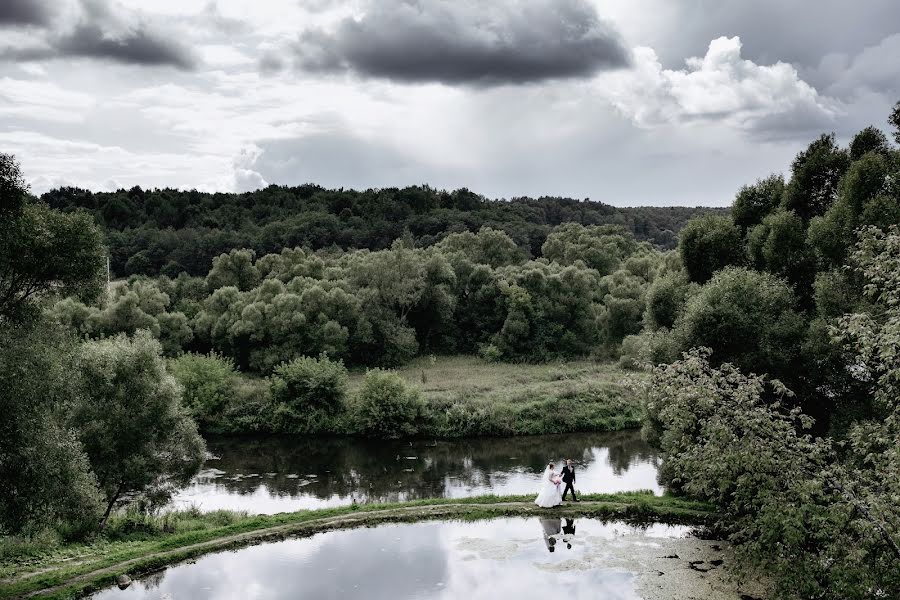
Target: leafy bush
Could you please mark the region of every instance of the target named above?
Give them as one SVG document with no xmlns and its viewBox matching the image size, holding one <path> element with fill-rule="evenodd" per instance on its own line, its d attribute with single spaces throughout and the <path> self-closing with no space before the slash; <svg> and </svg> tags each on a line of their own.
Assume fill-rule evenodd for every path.
<svg viewBox="0 0 900 600">
<path fill-rule="evenodd" d="M 184 389 L 183 396 L 184 402 L 203 431 L 222 432 L 225 426 L 222 420 L 224 407 L 233 401 L 238 376 L 232 360 L 214 353 L 203 355 L 188 353 L 170 362 L 170 371 Z"/>
<path fill-rule="evenodd" d="M 379 369 L 374 369 L 367 372 L 355 400 L 355 409 L 360 431 L 367 436 L 388 439 L 416 435 L 421 429 L 426 406 L 419 389 L 410 386 L 396 373 Z"/>
<path fill-rule="evenodd" d="M 302 357 L 276 367 L 270 381 L 272 397 L 275 407 L 274 415 L 277 428 L 285 432 L 300 433 L 318 433 L 333 430 L 332 420 L 345 411 L 345 402 L 348 374 L 342 361 L 332 361 L 323 355 L 318 358 Z"/>
<path fill-rule="evenodd" d="M 642 334 L 640 335 L 631 335 L 624 338 L 621 348 L 621 355 L 619 359 L 619 366 L 624 369 L 629 370 L 638 370 L 648 363 L 649 355 L 648 337 Z"/>
</svg>

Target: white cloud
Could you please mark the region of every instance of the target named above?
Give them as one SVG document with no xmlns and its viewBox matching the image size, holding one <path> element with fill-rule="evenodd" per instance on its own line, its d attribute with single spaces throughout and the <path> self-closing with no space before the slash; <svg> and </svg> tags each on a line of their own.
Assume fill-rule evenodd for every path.
<svg viewBox="0 0 900 600">
<path fill-rule="evenodd" d="M 812 86 L 801 80 L 794 66 L 781 62 L 770 65 L 759 65 L 741 57 L 741 39 L 721 37 L 712 41 L 705 56 L 688 58 L 684 69 L 672 70 L 663 68 L 654 50 L 642 46 L 634 51 L 635 65 L 633 70 L 600 75 L 597 80 L 599 93 L 639 127 L 648 128 L 676 124 L 719 124 L 756 133 L 765 132 L 774 121 L 781 128 L 791 128 L 792 114 L 803 127 L 832 121 L 839 111 L 836 101 L 820 95 Z"/>
<path fill-rule="evenodd" d="M 234 171 L 233 180 L 231 187 L 233 191 L 240 193 L 254 191 L 268 186 L 268 184 L 261 174 L 254 169 L 256 163 L 263 151 L 257 146 L 253 145 L 241 149 L 233 162 Z"/>
</svg>

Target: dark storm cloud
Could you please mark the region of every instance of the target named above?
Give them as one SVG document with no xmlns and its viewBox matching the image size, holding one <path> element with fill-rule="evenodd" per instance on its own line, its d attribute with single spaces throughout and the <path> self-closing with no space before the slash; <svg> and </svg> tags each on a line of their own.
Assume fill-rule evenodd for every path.
<svg viewBox="0 0 900 600">
<path fill-rule="evenodd" d="M 351 71 L 364 76 L 380 77 L 403 82 L 435 82 L 482 85 L 532 82 L 550 79 L 588 76 L 600 70 L 622 67 L 629 63 L 629 53 L 615 28 L 600 18 L 595 9 L 583 0 L 506 0 L 485 5 L 466 0 L 404 0 L 374 6 L 362 17 L 344 19 L 333 33 L 313 29 L 302 34 L 296 48 L 298 65 L 307 71 L 326 72 Z"/>
<path fill-rule="evenodd" d="M 0 51 L 0 59 L 19 61 L 44 60 L 58 58 L 89 58 L 145 66 L 171 66 L 182 69 L 191 69 L 195 64 L 195 59 L 190 49 L 172 37 L 150 29 L 146 23 L 140 22 L 128 25 L 121 25 L 119 16 L 115 14 L 105 0 L 81 0 L 82 17 L 72 28 L 48 32 L 44 44 L 38 46 L 13 48 L 8 47 Z"/>
<path fill-rule="evenodd" d="M 81 25 L 55 41 L 54 50 L 59 57 L 83 57 L 109 60 L 122 63 L 151 66 L 167 65 L 189 70 L 194 64 L 194 60 L 189 50 L 173 40 L 149 31 L 143 27 L 137 27 L 119 35 L 108 35 L 99 24 L 88 23 Z"/>
<path fill-rule="evenodd" d="M 36 25 L 40 26 L 47 25 L 51 18 L 51 12 L 47 4 L 42 0 L 2 0 L 0 3 L 0 25 Z"/>
</svg>

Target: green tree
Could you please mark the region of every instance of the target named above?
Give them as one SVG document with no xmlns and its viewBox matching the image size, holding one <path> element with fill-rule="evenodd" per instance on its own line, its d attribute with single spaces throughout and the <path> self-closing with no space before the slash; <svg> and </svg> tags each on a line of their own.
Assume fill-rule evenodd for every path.
<svg viewBox="0 0 900 600">
<path fill-rule="evenodd" d="M 680 234 L 679 243 L 679 250 L 682 262 L 690 280 L 699 283 L 704 283 L 710 279 L 716 271 L 728 266 L 739 265 L 744 262 L 744 256 L 741 233 L 729 217 L 710 215 L 689 221 Z"/>
<path fill-rule="evenodd" d="M 795 309 L 795 294 L 784 281 L 769 274 L 734 267 L 721 270 L 689 300 L 674 332 L 682 350 L 698 347 L 710 347 L 715 364 L 729 362 L 748 372 L 767 374 L 787 380 L 796 375 L 799 345 L 803 337 L 805 323 Z"/>
<path fill-rule="evenodd" d="M 643 316 L 646 308 L 645 299 L 647 284 L 643 278 L 634 275 L 623 269 L 605 277 L 601 281 L 600 293 L 602 294 L 603 313 L 603 323 L 611 344 L 618 345 L 625 336 L 639 333 L 643 324 Z"/>
<path fill-rule="evenodd" d="M 425 404 L 418 389 L 407 384 L 400 376 L 393 372 L 374 369 L 367 372 L 355 398 L 355 409 L 361 432 L 371 437 L 386 439 L 412 436 L 419 432 L 425 413 Z"/>
<path fill-rule="evenodd" d="M 77 392 L 78 401 L 71 414 L 70 425 L 77 430 L 106 501 L 106 509 L 101 524 L 102 529 L 115 503 L 126 493 L 142 493 L 154 499 L 166 498 L 176 486 L 186 484 L 196 472 L 204 457 L 205 445 L 182 402 L 182 389 L 166 369 L 159 343 L 147 332 L 140 331 L 132 338 L 122 335 L 106 340 L 85 342 L 79 352 L 73 389 Z"/>
<path fill-rule="evenodd" d="M 0 534 L 34 533 L 44 528 L 78 529 L 87 524 L 92 528 L 100 514 L 101 498 L 97 491 L 97 483 L 81 444 L 74 431 L 65 425 L 66 411 L 74 401 L 71 386 L 75 342 L 57 327 L 45 322 L 37 326 L 10 325 L 0 329 L 0 409 L 4 417 L 0 420 L 0 518 Z"/>
<path fill-rule="evenodd" d="M 900 221 L 900 186 L 896 183 L 900 174 L 900 162 L 880 154 L 868 153 L 852 164 L 841 181 L 839 198 L 823 216 L 811 220 L 808 236 L 810 244 L 815 250 L 820 262 L 827 268 L 835 267 L 845 263 L 855 230 L 862 225 L 874 225 L 885 227 Z"/>
<path fill-rule="evenodd" d="M 866 154 L 870 152 L 886 156 L 890 154 L 890 145 L 886 135 L 879 129 L 872 126 L 868 126 L 854 136 L 849 146 L 850 158 L 853 161 L 859 160 Z"/>
<path fill-rule="evenodd" d="M 793 285 L 796 292 L 802 297 L 809 297 L 816 270 L 814 255 L 806 240 L 806 233 L 803 222 L 797 215 L 790 211 L 778 210 L 764 218 L 761 224 L 754 227 L 747 235 L 747 251 L 751 263 L 756 269 L 768 272 L 783 278 Z"/>
<path fill-rule="evenodd" d="M 602 275 L 607 275 L 617 270 L 624 259 L 638 251 L 638 244 L 633 237 L 617 226 L 584 226 L 573 222 L 555 228 L 548 236 L 541 249 L 542 256 L 548 260 L 566 266 L 581 261 L 589 267 L 595 269 Z"/>
<path fill-rule="evenodd" d="M 276 367 L 270 381 L 272 398 L 275 403 L 275 416 L 276 424 L 281 430 L 292 433 L 313 433 L 334 432 L 335 419 L 344 414 L 348 377 L 348 372 L 341 361 L 333 361 L 323 355 L 318 358 L 302 357 Z"/>
<path fill-rule="evenodd" d="M 50 209 L 47 205 L 30 201 L 16 161 L 9 155 L 0 154 L 0 322 L 33 319 L 41 301 L 48 297 L 74 296 L 86 302 L 96 299 L 104 288 L 102 276 L 105 254 L 100 233 L 89 215 L 82 213 L 63 213 Z"/>
<path fill-rule="evenodd" d="M 488 227 L 482 227 L 477 233 L 463 232 L 450 234 L 436 246 L 445 253 L 458 253 L 463 255 L 475 264 L 485 264 L 495 268 L 503 266 L 522 263 L 525 259 L 525 254 L 510 237 L 507 233 Z"/>
<path fill-rule="evenodd" d="M 644 319 L 645 323 L 650 330 L 656 330 L 662 328 L 672 329 L 692 290 L 692 286 L 683 272 L 671 272 L 654 280 L 647 290 L 646 299 L 646 313 Z"/>
<path fill-rule="evenodd" d="M 258 285 L 260 278 L 260 272 L 254 264 L 255 251 L 244 249 L 242 250 L 233 250 L 227 254 L 223 254 L 213 259 L 212 268 L 206 278 L 207 286 L 211 292 L 224 287 L 233 286 L 242 291 L 246 291 Z"/>
<path fill-rule="evenodd" d="M 773 174 L 766 178 L 758 180 L 755 184 L 741 188 L 735 198 L 731 211 L 732 218 L 736 226 L 744 233 L 754 226 L 762 222 L 764 218 L 775 210 L 780 204 L 784 193 L 785 185 L 783 176 L 779 174 Z"/>
<path fill-rule="evenodd" d="M 805 223 L 814 217 L 825 213 L 837 197 L 840 179 L 850 165 L 849 153 L 836 145 L 834 134 L 824 134 L 811 143 L 808 148 L 797 155 L 792 164 L 791 178 L 785 189 L 782 205 L 786 210 L 793 210 Z"/>
</svg>

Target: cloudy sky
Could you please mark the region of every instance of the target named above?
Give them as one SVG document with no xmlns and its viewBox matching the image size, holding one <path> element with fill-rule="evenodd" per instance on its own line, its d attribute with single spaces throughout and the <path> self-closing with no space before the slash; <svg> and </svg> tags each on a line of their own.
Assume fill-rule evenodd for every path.
<svg viewBox="0 0 900 600">
<path fill-rule="evenodd" d="M 36 193 L 67 184 L 104 191 L 132 185 L 243 192 L 272 184 L 318 183 L 328 187 L 363 188 L 425 184 L 448 189 L 466 187 L 490 197 L 555 195 L 594 199 L 618 205 L 726 205 L 740 185 L 787 168 L 792 157 L 820 132 L 834 131 L 842 141 L 869 123 L 884 128 L 889 109 L 900 97 L 900 3 L 895 0 L 557 0 L 83 0 L 0 0 L 0 151 L 16 153 Z"/>
</svg>

